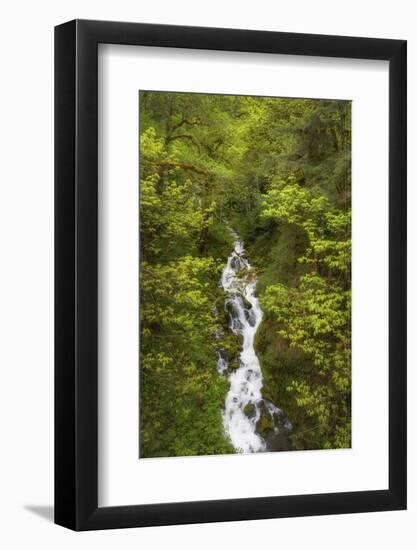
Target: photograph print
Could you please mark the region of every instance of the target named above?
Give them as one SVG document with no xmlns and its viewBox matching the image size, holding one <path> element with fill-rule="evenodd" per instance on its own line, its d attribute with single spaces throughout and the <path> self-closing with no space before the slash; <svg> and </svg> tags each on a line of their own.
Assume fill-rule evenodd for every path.
<svg viewBox="0 0 417 550">
<path fill-rule="evenodd" d="M 155 91 L 139 91 L 140 180 L 139 185 L 139 282 L 140 352 L 139 375 L 139 458 L 149 458 L 351 448 L 351 102 L 346 100 L 224 95 Z"/>
</svg>

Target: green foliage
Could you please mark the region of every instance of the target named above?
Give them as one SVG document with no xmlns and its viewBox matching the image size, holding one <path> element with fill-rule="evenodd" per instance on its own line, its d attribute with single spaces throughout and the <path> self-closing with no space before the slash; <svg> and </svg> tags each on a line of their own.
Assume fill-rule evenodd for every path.
<svg viewBox="0 0 417 550">
<path fill-rule="evenodd" d="M 241 341 L 228 330 L 222 291 L 217 287 L 221 269 L 233 245 L 227 226 L 232 225 L 245 241 L 251 261 L 258 276 L 258 294 L 265 314 L 255 342 L 265 379 L 264 396 L 283 408 L 293 425 L 292 444 L 295 449 L 350 447 L 351 334 L 350 329 L 350 264 L 351 260 L 350 165 L 351 134 L 349 101 L 241 97 L 141 91 L 140 182 L 140 297 L 141 303 L 140 342 L 141 374 L 140 403 L 141 457 L 233 453 L 222 428 L 221 409 L 228 386 L 226 377 L 221 377 L 216 370 L 216 352 L 221 349 L 229 361 L 229 369 L 236 368 Z M 264 417 L 257 430 L 268 431 L 270 419 Z"/>
<path fill-rule="evenodd" d="M 194 127 L 203 123 L 201 105 L 193 105 L 189 95 L 155 94 L 144 93 L 141 98 L 142 116 L 140 152 L 140 255 L 141 259 L 140 272 L 140 339 L 141 381 L 140 398 L 141 428 L 141 456 L 172 456 L 227 453 L 233 450 L 222 429 L 221 409 L 227 389 L 227 380 L 219 376 L 216 369 L 217 345 L 214 335 L 219 329 L 219 320 L 213 309 L 218 293 L 217 285 L 222 264 L 231 246 L 231 240 L 223 223 L 216 218 L 216 189 L 212 185 L 214 163 L 200 153 L 201 148 L 193 132 Z M 227 348 L 227 336 L 221 343 Z"/>
<path fill-rule="evenodd" d="M 289 342 L 290 348 L 295 348 L 302 351 L 309 361 L 302 373 L 287 382 L 285 389 L 293 394 L 297 405 L 304 410 L 325 433 L 326 440 L 322 443 L 321 447 L 337 447 L 340 439 L 339 429 L 344 425 L 344 420 L 350 413 L 351 356 L 350 347 L 350 291 L 343 291 L 334 283 L 329 283 L 317 275 L 307 275 L 302 277 L 298 288 L 289 288 L 284 285 L 270 285 L 262 298 L 262 305 L 266 314 L 276 322 L 277 334 Z M 345 447 L 349 445 L 351 426 L 347 425 L 344 434 Z"/>
<path fill-rule="evenodd" d="M 299 140 L 295 142 L 295 151 L 302 154 L 295 165 L 302 166 L 302 171 L 272 177 L 266 193 L 262 197 L 262 208 L 260 216 L 274 223 L 282 235 L 302 236 L 303 246 L 294 259 L 301 266 L 287 266 L 287 270 L 293 273 L 293 278 L 278 282 L 271 277 L 262 285 L 261 304 L 274 332 L 284 346 L 289 346 L 289 351 L 276 353 L 283 358 L 281 381 L 285 389 L 278 390 L 280 403 L 285 403 L 295 424 L 292 440 L 295 448 L 333 448 L 350 446 L 351 352 L 351 303 L 350 280 L 351 246 L 351 216 L 349 203 L 341 196 L 351 185 L 340 185 L 339 192 L 334 192 L 335 175 L 328 177 L 329 159 L 340 165 L 339 156 L 346 162 L 348 151 L 340 151 L 337 135 L 337 118 L 327 119 L 328 107 L 325 107 L 323 116 L 317 108 L 305 121 Z M 271 362 L 269 347 L 275 344 L 273 337 L 266 346 L 264 337 L 263 347 L 260 351 L 267 363 Z M 343 134 L 344 144 L 347 148 L 347 135 Z M 271 271 L 271 265 L 266 265 L 266 272 Z"/>
</svg>

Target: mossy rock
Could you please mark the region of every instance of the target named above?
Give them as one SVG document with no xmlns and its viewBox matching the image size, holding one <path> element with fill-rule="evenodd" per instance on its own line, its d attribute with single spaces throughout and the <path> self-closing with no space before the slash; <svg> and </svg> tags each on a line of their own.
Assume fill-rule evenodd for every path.
<svg viewBox="0 0 417 550">
<path fill-rule="evenodd" d="M 256 413 L 256 408 L 254 404 L 251 403 L 247 403 L 243 409 L 244 414 L 250 418 L 254 417 Z"/>
<path fill-rule="evenodd" d="M 236 358 L 229 362 L 228 367 L 229 369 L 233 371 L 238 369 L 240 367 L 240 363 L 239 359 Z"/>
<path fill-rule="evenodd" d="M 242 337 L 236 335 L 230 332 L 222 336 L 218 341 L 219 347 L 224 353 L 222 353 L 226 359 L 229 362 L 238 357 L 240 353 L 242 345 Z"/>
<path fill-rule="evenodd" d="M 260 418 L 257 423 L 257 431 L 261 437 L 265 438 L 270 432 L 274 430 L 274 423 L 271 417 L 268 413 L 263 412 L 260 417 Z"/>
</svg>

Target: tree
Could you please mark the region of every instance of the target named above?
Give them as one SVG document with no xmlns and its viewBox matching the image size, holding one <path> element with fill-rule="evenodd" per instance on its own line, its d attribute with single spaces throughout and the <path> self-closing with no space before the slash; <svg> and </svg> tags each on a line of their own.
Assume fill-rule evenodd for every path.
<svg viewBox="0 0 417 550">
<path fill-rule="evenodd" d="M 256 346 L 264 375 L 264 395 L 283 408 L 293 424 L 292 444 L 295 449 L 348 447 L 350 443 L 351 334 L 350 327 L 351 212 L 350 207 L 351 154 L 350 101 L 252 97 L 160 92 L 140 92 L 140 254 L 141 456 L 158 456 L 233 453 L 222 426 L 221 409 L 227 390 L 227 379 L 216 372 L 216 354 L 220 346 L 227 351 L 232 362 L 236 360 L 240 342 L 230 335 L 222 310 L 224 299 L 218 286 L 221 270 L 233 246 L 228 227 L 233 226 L 244 240 L 258 280 L 258 293 L 265 316 L 256 336 Z"/>
</svg>

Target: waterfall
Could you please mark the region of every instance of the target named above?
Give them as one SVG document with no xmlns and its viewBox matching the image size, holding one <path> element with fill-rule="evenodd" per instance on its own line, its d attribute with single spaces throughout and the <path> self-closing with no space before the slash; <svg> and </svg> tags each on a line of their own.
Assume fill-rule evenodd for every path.
<svg viewBox="0 0 417 550">
<path fill-rule="evenodd" d="M 272 403 L 263 399 L 262 395 L 263 379 L 260 363 L 254 348 L 254 340 L 256 332 L 262 320 L 263 313 L 255 293 L 257 279 L 245 255 L 244 247 L 237 234 L 231 230 L 234 241 L 234 248 L 222 273 L 220 284 L 225 292 L 225 307 L 230 317 L 230 330 L 242 338 L 242 346 L 239 358 L 239 367 L 229 373 L 226 359 L 219 352 L 217 363 L 217 367 L 220 374 L 227 373 L 230 385 L 225 401 L 223 413 L 223 419 L 224 429 L 237 453 L 245 453 L 262 452 L 270 449 L 266 440 L 257 433 L 256 426 L 262 414 L 267 414 L 273 422 L 272 434 L 279 434 L 279 424 L 276 420 L 283 417 L 282 411 Z M 291 424 L 285 419 L 286 430 L 291 430 Z"/>
</svg>

